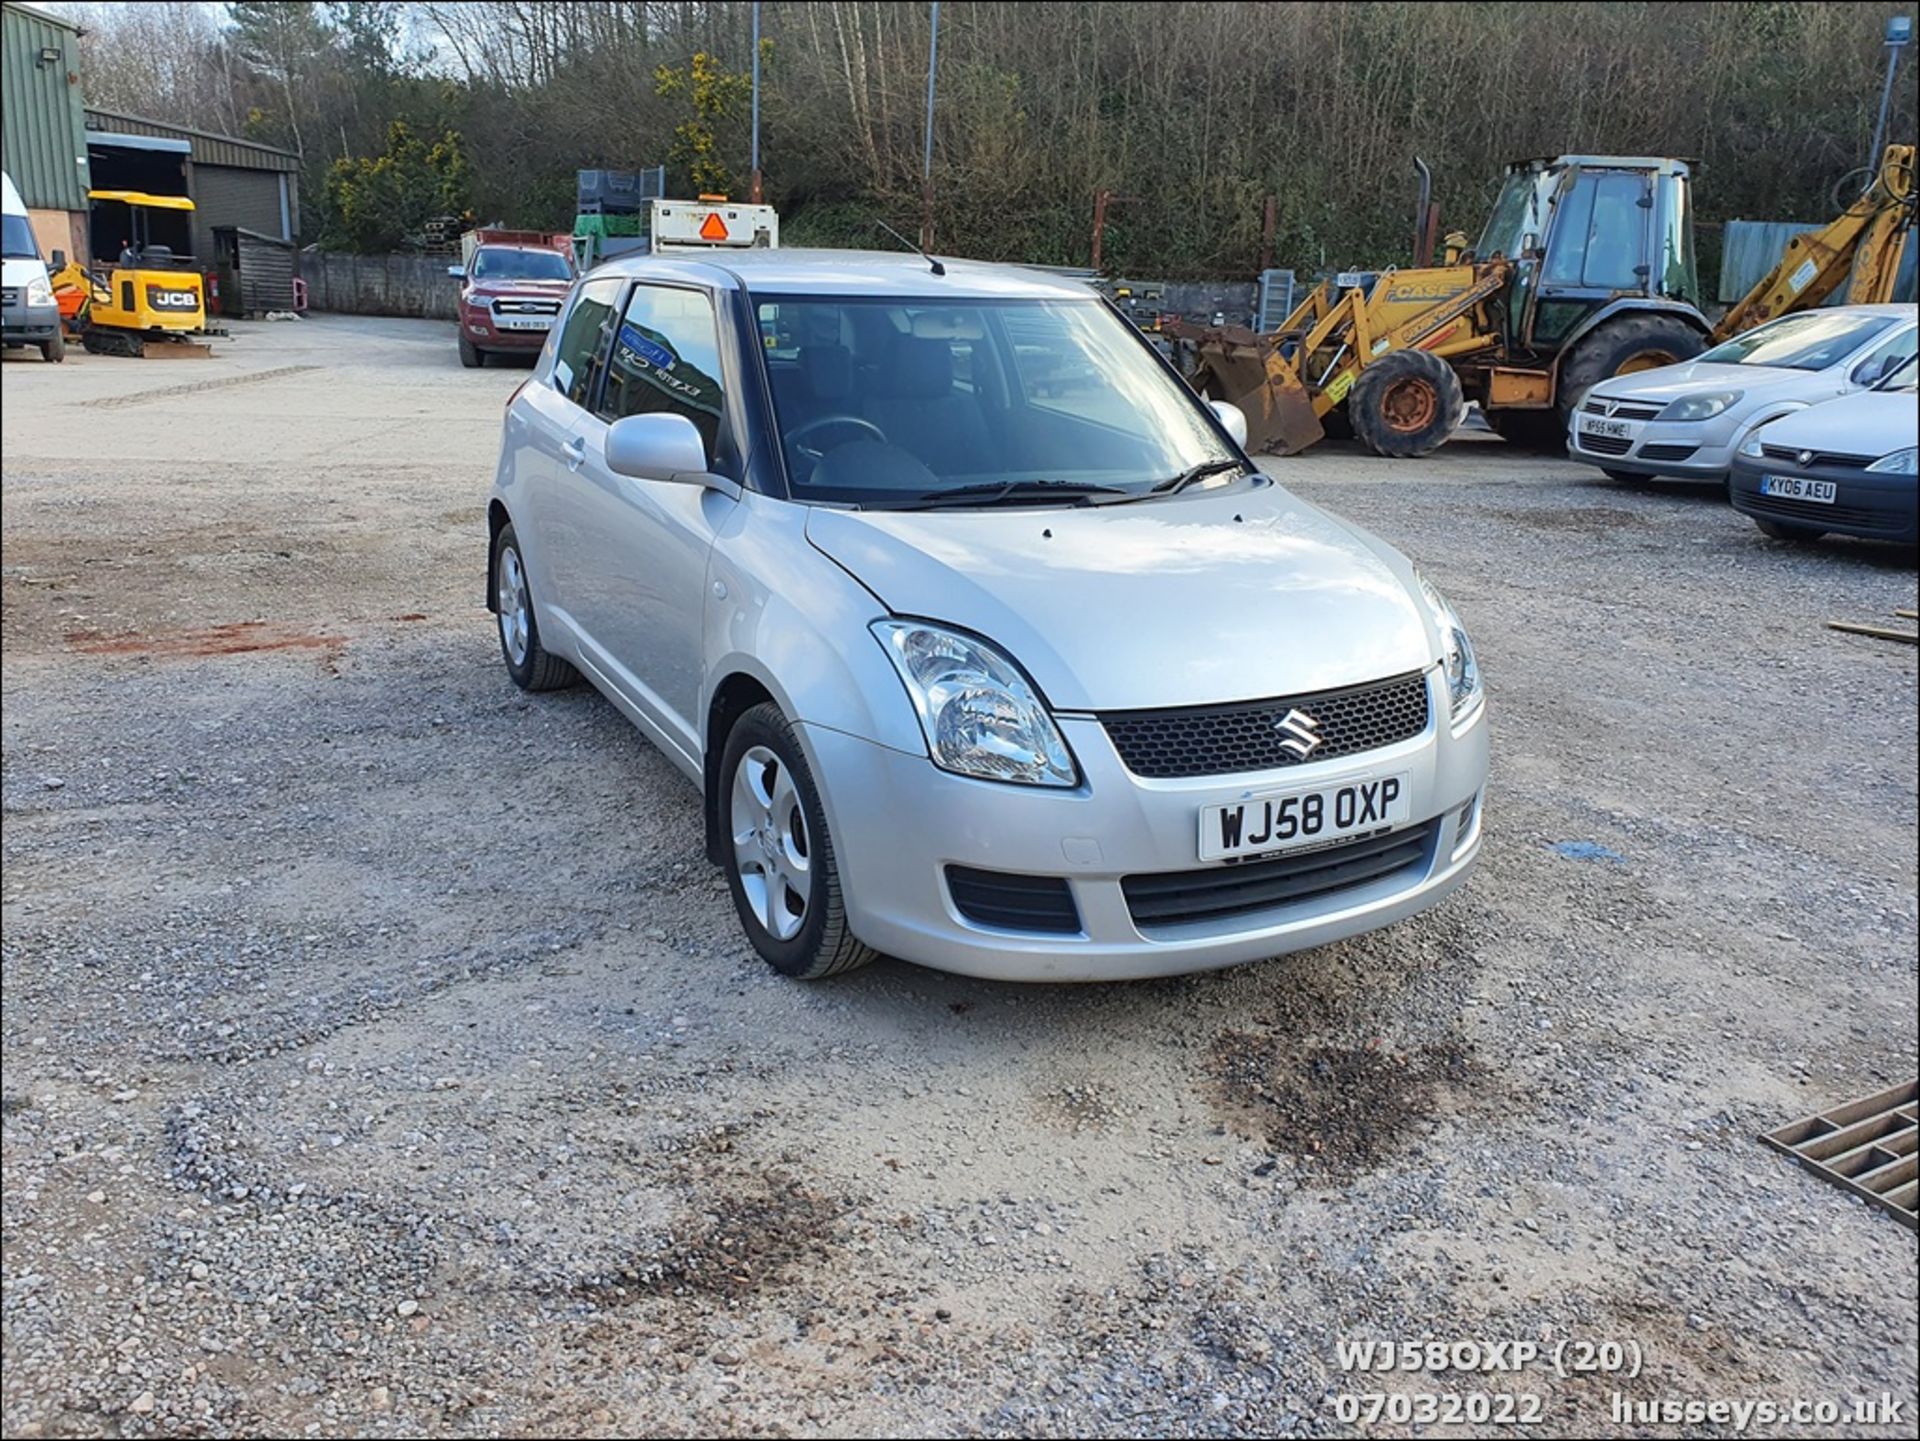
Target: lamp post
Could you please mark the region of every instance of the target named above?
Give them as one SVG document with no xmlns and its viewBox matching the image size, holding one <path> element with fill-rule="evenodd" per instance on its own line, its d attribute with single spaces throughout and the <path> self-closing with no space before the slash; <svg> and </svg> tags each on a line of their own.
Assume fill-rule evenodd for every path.
<svg viewBox="0 0 1920 1441">
<path fill-rule="evenodd" d="M 760 156 L 760 76 L 761 60 L 760 29 L 761 11 L 760 0 L 752 0 L 752 40 L 751 151 L 750 201 L 754 204 L 763 204 L 762 179 Z"/>
<path fill-rule="evenodd" d="M 1885 44 L 1888 51 L 1887 71 L 1872 144 L 1867 160 L 1869 170 L 1878 174 L 1890 102 L 1901 51 L 1912 39 L 1912 16 L 1895 15 L 1889 18 L 1886 25 Z"/>
<path fill-rule="evenodd" d="M 933 190 L 931 171 L 933 152 L 933 136 L 939 5 L 938 0 L 932 0 L 930 11 L 930 39 L 923 158 L 923 217 L 920 240 L 922 250 L 932 250 L 934 237 Z"/>
</svg>

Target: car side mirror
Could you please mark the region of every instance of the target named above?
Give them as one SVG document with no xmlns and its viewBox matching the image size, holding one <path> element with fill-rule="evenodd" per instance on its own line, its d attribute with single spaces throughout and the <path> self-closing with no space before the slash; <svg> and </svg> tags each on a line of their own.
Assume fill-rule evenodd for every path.
<svg viewBox="0 0 1920 1441">
<path fill-rule="evenodd" d="M 612 423 L 607 432 L 604 447 L 607 466 L 616 473 L 640 480 L 701 485 L 738 497 L 740 488 L 730 479 L 710 473 L 705 445 L 693 422 L 681 414 L 655 412 L 624 417 Z"/>
<path fill-rule="evenodd" d="M 55 271 L 64 269 L 67 263 L 66 253 L 57 249 L 52 251 L 50 255 L 49 268 Z"/>
<path fill-rule="evenodd" d="M 465 276 L 464 268 L 459 266 L 449 266 L 447 272 L 449 276 L 458 280 L 464 280 Z"/>
<path fill-rule="evenodd" d="M 1209 404 L 1215 415 L 1226 430 L 1236 446 L 1244 448 L 1248 438 L 1248 427 L 1245 414 L 1237 405 L 1221 400 L 1211 400 Z"/>
</svg>

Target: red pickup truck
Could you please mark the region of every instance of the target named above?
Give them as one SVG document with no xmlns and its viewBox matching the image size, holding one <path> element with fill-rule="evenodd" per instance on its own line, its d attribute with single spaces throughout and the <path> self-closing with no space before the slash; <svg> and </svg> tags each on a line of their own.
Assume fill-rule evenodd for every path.
<svg viewBox="0 0 1920 1441">
<path fill-rule="evenodd" d="M 576 274 L 570 254 L 554 245 L 546 236 L 507 241 L 483 235 L 464 266 L 450 269 L 461 280 L 458 304 L 458 347 L 462 364 L 469 368 L 483 366 L 489 354 L 509 352 L 533 355 L 543 346 Z"/>
</svg>

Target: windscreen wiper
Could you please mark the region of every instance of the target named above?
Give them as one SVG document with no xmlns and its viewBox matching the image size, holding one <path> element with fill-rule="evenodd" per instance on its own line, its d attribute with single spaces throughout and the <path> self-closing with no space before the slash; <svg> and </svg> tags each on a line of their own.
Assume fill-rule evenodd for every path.
<svg viewBox="0 0 1920 1441">
<path fill-rule="evenodd" d="M 1245 469 L 1244 462 L 1236 459 L 1222 459 L 1198 464 L 1179 474 L 1152 486 L 1143 494 L 1150 496 L 1177 494 L 1202 479 L 1228 471 L 1240 471 Z"/>
<path fill-rule="evenodd" d="M 1121 487 L 1057 480 L 1017 480 L 1012 482 L 974 484 L 924 494 L 890 508 L 909 509 L 933 509 L 957 507 L 985 507 L 1005 501 L 1051 501 L 1066 500 L 1088 505 L 1103 503 L 1093 498 L 1100 496 L 1126 496 L 1130 493 Z"/>
</svg>

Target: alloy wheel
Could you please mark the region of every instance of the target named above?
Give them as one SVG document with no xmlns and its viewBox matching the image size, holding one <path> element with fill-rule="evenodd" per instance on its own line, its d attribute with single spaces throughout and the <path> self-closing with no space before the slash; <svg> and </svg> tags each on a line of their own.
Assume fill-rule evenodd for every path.
<svg viewBox="0 0 1920 1441">
<path fill-rule="evenodd" d="M 804 926 L 811 897 L 811 854 L 804 808 L 787 764 L 766 746 L 753 746 L 742 754 L 731 785 L 730 825 L 737 876 L 750 910 L 760 925 L 777 940 L 791 940 Z"/>
</svg>

